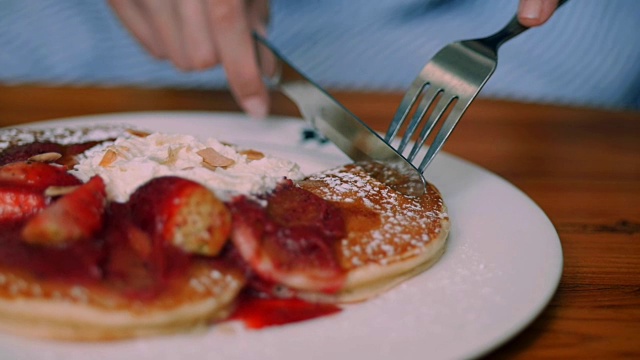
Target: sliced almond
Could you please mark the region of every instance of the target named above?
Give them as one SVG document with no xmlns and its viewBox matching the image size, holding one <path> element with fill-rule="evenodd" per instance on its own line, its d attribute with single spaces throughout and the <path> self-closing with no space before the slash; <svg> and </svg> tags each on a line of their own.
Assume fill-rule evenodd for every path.
<svg viewBox="0 0 640 360">
<path fill-rule="evenodd" d="M 45 189 L 44 194 L 45 196 L 52 197 L 65 195 L 70 193 L 76 190 L 79 186 L 80 185 L 72 185 L 70 186 L 50 186 Z"/>
<path fill-rule="evenodd" d="M 203 160 L 203 166 L 204 166 L 210 169 L 214 169 L 220 167 L 227 167 L 235 164 L 235 161 L 221 154 L 212 148 L 209 147 L 198 151 L 197 154 L 201 156 Z"/>
<path fill-rule="evenodd" d="M 36 155 L 35 155 L 29 158 L 28 161 L 39 162 L 52 162 L 57 160 L 61 158 L 63 156 L 59 153 L 55 152 L 46 152 L 48 153 L 44 153 Z"/>
<path fill-rule="evenodd" d="M 221 167 L 222 166 L 217 166 L 211 165 L 206 162 L 203 161 L 201 164 L 202 166 L 203 167 L 209 170 L 215 171 L 217 169 Z"/>
<path fill-rule="evenodd" d="M 246 156 L 248 161 L 252 161 L 259 160 L 265 157 L 264 153 L 261 152 L 256 150 L 250 149 L 246 150 L 243 150 L 239 152 L 241 154 Z"/>
<path fill-rule="evenodd" d="M 115 162 L 118 156 L 117 152 L 111 149 L 108 149 L 105 153 L 99 164 L 99 166 L 104 167 L 108 167 Z"/>
<path fill-rule="evenodd" d="M 143 138 L 149 136 L 150 134 L 151 133 L 139 130 L 131 129 L 127 129 L 126 131 L 132 135 L 136 136 L 137 137 L 141 137 Z"/>
<path fill-rule="evenodd" d="M 164 165 L 173 165 L 177 162 L 178 158 L 179 151 L 184 148 L 182 146 L 174 148 L 170 147 L 169 146 L 167 158 L 161 163 Z"/>
</svg>

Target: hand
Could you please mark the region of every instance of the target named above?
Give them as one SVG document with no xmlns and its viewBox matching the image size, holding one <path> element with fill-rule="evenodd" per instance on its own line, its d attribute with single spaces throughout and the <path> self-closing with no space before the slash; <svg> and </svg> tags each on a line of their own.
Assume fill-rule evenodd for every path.
<svg viewBox="0 0 640 360">
<path fill-rule="evenodd" d="M 530 27 L 539 26 L 543 24 L 548 20 L 558 7 L 558 0 L 520 0 L 518 11 L 518 18 L 521 24 Z"/>
<path fill-rule="evenodd" d="M 256 56 L 252 34 L 253 30 L 264 36 L 269 13 L 268 0 L 109 0 L 110 4 L 125 26 L 150 53 L 157 58 L 169 60 L 178 68 L 186 71 L 201 70 L 221 64 L 225 71 L 231 90 L 239 104 L 249 115 L 260 118 L 267 116 L 269 100 L 267 90 L 263 82 Z"/>
</svg>

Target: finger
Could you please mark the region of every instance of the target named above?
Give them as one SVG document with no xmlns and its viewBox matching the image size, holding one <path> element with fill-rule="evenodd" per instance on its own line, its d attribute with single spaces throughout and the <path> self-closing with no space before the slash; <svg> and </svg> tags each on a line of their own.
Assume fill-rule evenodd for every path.
<svg viewBox="0 0 640 360">
<path fill-rule="evenodd" d="M 188 67 L 182 41 L 182 30 L 177 8 L 178 2 L 171 0 L 140 0 L 144 11 L 152 25 L 154 31 L 158 40 L 162 45 L 166 54 L 167 59 L 171 61 L 176 67 L 186 70 Z"/>
<path fill-rule="evenodd" d="M 150 19 L 146 16 L 139 1 L 133 0 L 109 0 L 110 5 L 117 15 L 125 27 L 140 43 L 151 55 L 160 59 L 166 56 L 163 46 L 157 38 Z"/>
<path fill-rule="evenodd" d="M 239 104 L 249 115 L 259 118 L 265 117 L 268 112 L 268 94 L 260 73 L 255 52 L 255 48 L 247 15 L 244 0 L 209 0 L 208 11 L 217 53 L 224 67 L 231 90 Z"/>
<path fill-rule="evenodd" d="M 246 2 L 247 19 L 248 18 L 253 30 L 259 33 L 264 36 L 266 36 L 267 25 L 269 22 L 270 13 L 269 12 L 269 0 L 250 0 Z"/>
<path fill-rule="evenodd" d="M 256 33 L 265 38 L 267 37 L 267 26 L 269 19 L 269 13 L 268 0 L 256 0 L 248 2 L 248 12 L 249 20 L 250 24 Z M 257 47 L 260 70 L 262 74 L 270 77 L 275 75 L 276 71 L 276 60 L 270 50 L 264 46 L 260 45 Z"/>
<path fill-rule="evenodd" d="M 210 29 L 205 11 L 206 7 L 205 3 L 201 0 L 180 0 L 178 10 L 182 31 L 182 41 L 188 69 L 193 70 L 200 70 L 212 67 L 218 63 L 214 47 L 214 41 Z"/>
<path fill-rule="evenodd" d="M 558 6 L 558 0 L 520 0 L 518 11 L 518 18 L 521 24 L 530 27 L 539 26 L 545 23 L 552 15 Z"/>
</svg>

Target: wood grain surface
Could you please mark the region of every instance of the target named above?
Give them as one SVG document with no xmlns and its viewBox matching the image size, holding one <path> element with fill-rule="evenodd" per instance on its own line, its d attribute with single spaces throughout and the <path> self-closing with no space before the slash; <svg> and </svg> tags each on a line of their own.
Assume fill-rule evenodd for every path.
<svg viewBox="0 0 640 360">
<path fill-rule="evenodd" d="M 501 176 L 521 189 L 546 212 L 559 233 L 564 253 L 564 270 L 560 285 L 550 304 L 532 324 L 506 344 L 487 356 L 493 358 L 640 358 L 640 113 L 485 100 L 479 100 L 472 105 L 443 150 L 473 162 Z M 233 100 L 226 92 L 154 89 L 27 86 L 0 86 L 0 127 L 64 117 L 116 112 L 169 110 L 192 111 L 239 111 Z M 360 93 L 337 93 L 333 94 L 356 114 L 376 129 L 383 130 L 397 107 L 402 94 Z M 295 107 L 282 97 L 274 96 L 272 113 L 296 116 Z"/>
</svg>

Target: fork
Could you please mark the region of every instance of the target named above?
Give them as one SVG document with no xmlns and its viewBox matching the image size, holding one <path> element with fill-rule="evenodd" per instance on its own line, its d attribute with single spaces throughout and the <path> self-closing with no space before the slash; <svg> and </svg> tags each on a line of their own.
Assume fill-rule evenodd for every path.
<svg viewBox="0 0 640 360">
<path fill-rule="evenodd" d="M 502 44 L 529 29 L 518 21 L 515 15 L 508 24 L 493 35 L 483 38 L 454 42 L 444 47 L 424 66 L 403 97 L 384 138 L 386 142 L 391 143 L 409 116 L 417 101 L 421 99 L 396 149 L 403 156 L 412 137 L 429 112 L 428 119 L 421 129 L 415 142 L 406 157 L 422 174 L 440 150 L 471 103 L 494 72 L 498 59 L 497 52 Z M 419 164 L 415 158 L 438 123 L 441 127 Z M 569 0 L 559 0 L 559 7 Z"/>
</svg>

